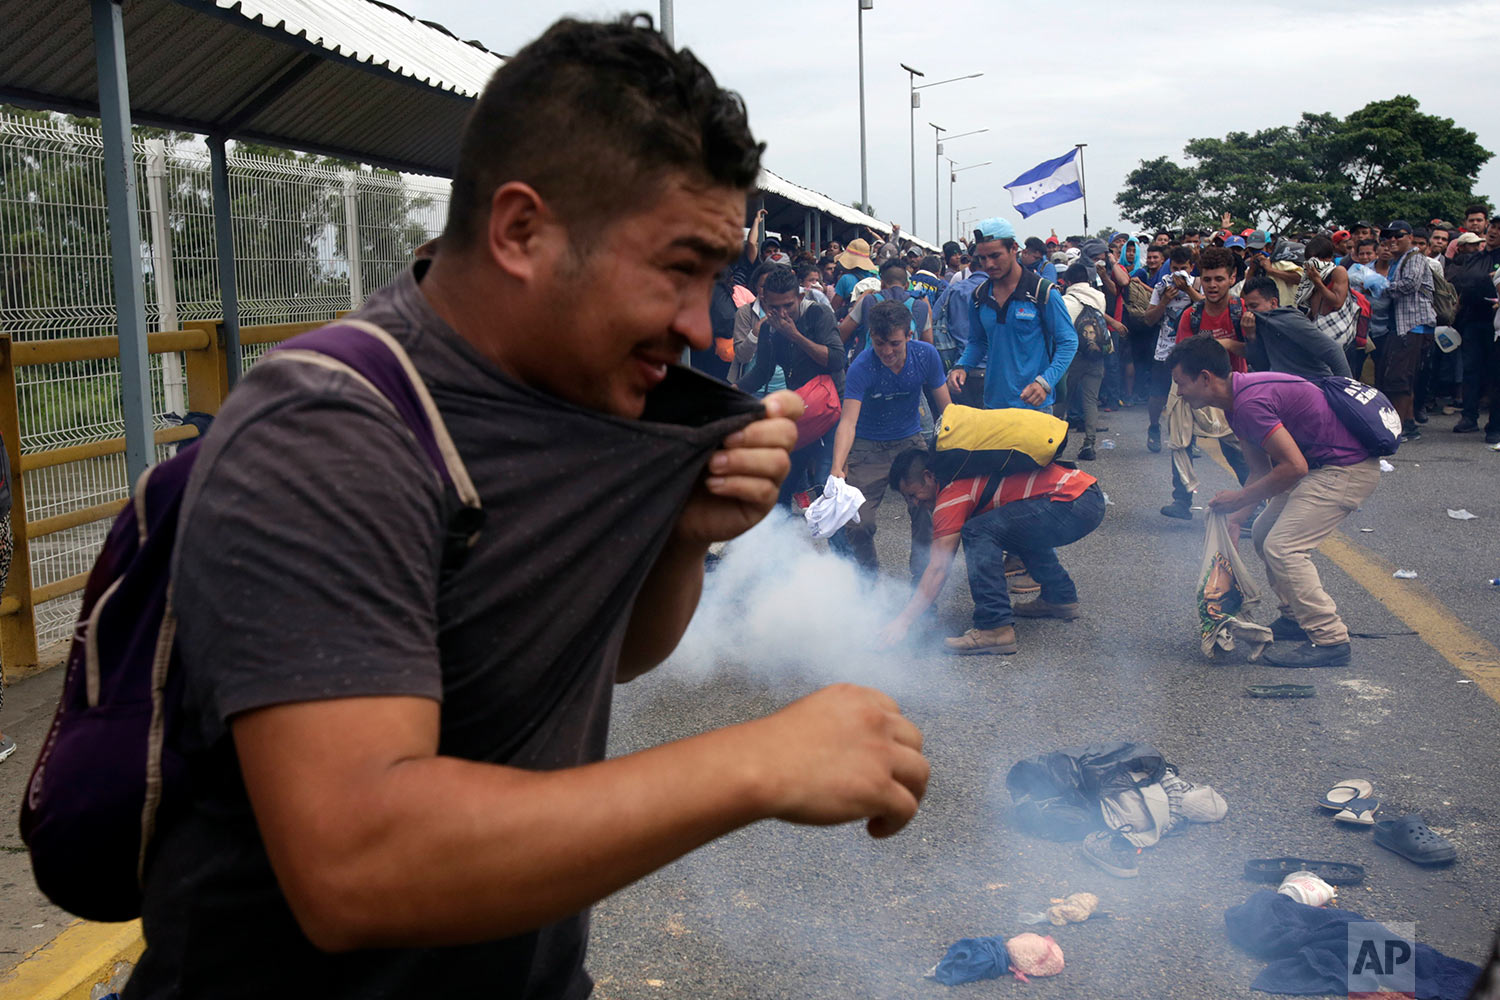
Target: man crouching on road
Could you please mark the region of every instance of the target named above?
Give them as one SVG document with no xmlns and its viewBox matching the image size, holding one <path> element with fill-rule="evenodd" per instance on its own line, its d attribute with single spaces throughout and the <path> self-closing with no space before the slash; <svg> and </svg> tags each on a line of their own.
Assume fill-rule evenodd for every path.
<svg viewBox="0 0 1500 1000">
<path fill-rule="evenodd" d="M 1054 551 L 1089 534 L 1102 522 L 1106 504 L 1094 476 L 1055 462 L 1038 471 L 1012 474 L 993 482 L 990 476 L 963 478 L 942 487 L 930 467 L 928 452 L 912 448 L 894 458 L 888 484 L 902 494 L 911 506 L 931 509 L 932 537 L 928 565 L 906 607 L 879 635 L 883 645 L 899 643 L 922 614 L 936 601 L 951 569 L 961 539 L 964 545 L 976 627 L 945 641 L 946 652 L 960 655 L 990 653 L 1009 655 L 1019 651 L 1013 623 L 1015 617 L 1076 619 L 1080 611 L 1075 585 Z M 1041 588 L 1040 598 L 1012 607 L 1004 569 L 1004 551 L 1016 552 Z"/>
<path fill-rule="evenodd" d="M 1285 667 L 1345 666 L 1351 661 L 1348 631 L 1320 580 L 1310 554 L 1374 491 L 1379 479 L 1378 462 L 1331 410 L 1320 387 L 1291 374 L 1231 372 L 1227 351 L 1215 339 L 1195 338 L 1178 343 L 1167 360 L 1179 394 L 1191 405 L 1223 408 L 1245 451 L 1251 473 L 1242 489 L 1218 493 L 1208 504 L 1212 511 L 1229 515 L 1234 530 L 1263 499 L 1270 502 L 1254 523 L 1253 541 L 1281 603 L 1281 617 L 1270 625 L 1276 638 L 1298 643 L 1275 645 L 1263 655 L 1266 662 Z"/>
<path fill-rule="evenodd" d="M 708 350 L 714 276 L 739 252 L 746 202 L 761 160 L 742 105 L 692 56 L 631 19 L 608 24 L 561 20 L 497 71 L 474 108 L 463 137 L 446 229 L 434 259 L 411 267 L 354 314 L 390 333 L 426 384 L 487 516 L 460 565 L 445 565 L 448 510 L 442 482 L 400 416 L 357 376 L 289 359 L 258 363 L 229 397 L 196 461 L 176 546 L 177 642 L 186 687 L 181 724 L 194 740 L 190 802 L 159 832 L 144 875 L 146 950 L 125 992 L 128 998 L 492 998 L 580 1000 L 593 990 L 584 962 L 591 904 L 717 837 L 764 818 L 823 825 L 866 819 L 872 836 L 895 834 L 915 813 L 929 774 L 918 731 L 882 693 L 846 685 L 819 691 L 768 717 L 604 761 L 612 687 L 658 665 L 676 646 L 700 598 L 708 544 L 740 535 L 768 514 L 787 471 L 801 402 L 780 392 L 723 443 L 697 441 L 685 401 L 701 397 L 752 414 L 755 401 L 674 365 L 685 349 Z"/>
</svg>

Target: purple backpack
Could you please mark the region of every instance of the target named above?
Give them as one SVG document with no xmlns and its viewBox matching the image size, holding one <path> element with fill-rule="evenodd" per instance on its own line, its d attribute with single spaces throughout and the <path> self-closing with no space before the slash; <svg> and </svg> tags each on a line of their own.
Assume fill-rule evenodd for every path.
<svg viewBox="0 0 1500 1000">
<path fill-rule="evenodd" d="M 170 571 L 181 505 L 198 452 L 197 440 L 147 471 L 137 483 L 131 503 L 117 517 L 88 578 L 69 653 L 60 704 L 27 788 L 21 811 L 21 833 L 30 850 L 36 883 L 53 903 L 86 919 L 105 921 L 128 920 L 141 914 L 141 887 L 154 835 L 188 802 L 182 714 L 183 677 L 174 645 L 175 629 Z M 305 363 L 345 372 L 391 406 L 426 453 L 446 493 L 457 500 L 444 557 L 473 543 L 483 516 L 475 490 L 424 384 L 399 344 L 381 328 L 356 320 L 345 320 L 290 340 L 266 355 L 261 363 Z"/>
</svg>

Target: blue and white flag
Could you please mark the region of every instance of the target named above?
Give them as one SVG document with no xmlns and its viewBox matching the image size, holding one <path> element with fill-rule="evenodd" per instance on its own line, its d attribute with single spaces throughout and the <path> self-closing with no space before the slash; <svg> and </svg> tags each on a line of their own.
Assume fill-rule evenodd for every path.
<svg viewBox="0 0 1500 1000">
<path fill-rule="evenodd" d="M 1080 151 L 1076 148 L 1065 155 L 1045 162 L 1027 171 L 1005 186 L 1010 192 L 1016 209 L 1024 219 L 1043 210 L 1083 197 L 1077 158 Z"/>
</svg>

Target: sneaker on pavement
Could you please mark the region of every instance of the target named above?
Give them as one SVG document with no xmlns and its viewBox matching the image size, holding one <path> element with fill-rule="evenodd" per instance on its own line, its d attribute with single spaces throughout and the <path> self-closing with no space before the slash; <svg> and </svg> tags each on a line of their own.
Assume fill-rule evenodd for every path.
<svg viewBox="0 0 1500 1000">
<path fill-rule="evenodd" d="M 1085 445 L 1077 454 L 1077 460 L 1084 461 L 1092 461 L 1096 459 L 1096 453 L 1094 447 L 1090 445 Z"/>
<path fill-rule="evenodd" d="M 0 735 L 0 761 L 5 760 L 17 750 L 17 743 L 11 738 Z"/>
<path fill-rule="evenodd" d="M 1192 520 L 1192 514 L 1190 502 L 1184 501 L 1174 501 L 1174 502 L 1164 506 L 1160 510 L 1161 515 L 1168 517 L 1185 520 Z"/>
<path fill-rule="evenodd" d="M 1462 417 L 1455 425 L 1452 429 L 1453 433 L 1460 433 L 1458 434 L 1478 432 L 1480 428 L 1476 420 L 1472 420 L 1466 417 Z"/>
<path fill-rule="evenodd" d="M 1403 432 L 1400 438 L 1401 442 L 1413 442 L 1421 439 L 1421 433 L 1414 421 L 1406 424 L 1403 428 Z"/>
<path fill-rule="evenodd" d="M 1487 444 L 1500 444 L 1500 430 L 1490 431 L 1485 433 L 1484 442 Z"/>
<path fill-rule="evenodd" d="M 1027 618 L 1051 618 L 1071 622 L 1080 616 L 1080 606 L 1078 602 L 1053 604 L 1039 598 L 1029 602 L 1013 603 L 1012 612 L 1016 617 Z"/>
<path fill-rule="evenodd" d="M 960 636 L 944 639 L 946 652 L 956 655 L 992 654 L 1007 655 L 1015 654 L 1018 650 L 1014 626 L 1004 626 L 988 630 L 970 629 Z"/>
<path fill-rule="evenodd" d="M 1272 622 L 1269 627 L 1275 640 L 1280 641 L 1309 642 L 1309 639 L 1304 629 L 1292 618 L 1284 614 Z"/>
<path fill-rule="evenodd" d="M 1140 850 L 1119 834 L 1106 831 L 1097 831 L 1085 837 L 1081 850 L 1084 857 L 1111 875 L 1121 878 L 1133 878 L 1139 875 L 1138 860 Z"/>
<path fill-rule="evenodd" d="M 1153 425 L 1148 428 L 1147 446 L 1149 451 L 1154 453 L 1158 453 L 1162 450 L 1161 437 L 1161 433 L 1159 425 Z"/>
<path fill-rule="evenodd" d="M 1413 418 L 1415 423 L 1425 425 L 1430 420 L 1426 408 L 1418 408 L 1414 410 Z"/>
<path fill-rule="evenodd" d="M 1351 650 L 1348 642 L 1333 645 L 1319 646 L 1309 641 L 1296 644 L 1274 644 L 1262 654 L 1263 661 L 1272 665 L 1284 667 L 1336 667 L 1349 666 L 1351 662 Z"/>
</svg>

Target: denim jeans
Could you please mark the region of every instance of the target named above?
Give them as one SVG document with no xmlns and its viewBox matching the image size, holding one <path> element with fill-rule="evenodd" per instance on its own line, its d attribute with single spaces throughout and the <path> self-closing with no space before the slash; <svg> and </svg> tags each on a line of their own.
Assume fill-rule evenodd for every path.
<svg viewBox="0 0 1500 1000">
<path fill-rule="evenodd" d="M 1057 605 L 1077 602 L 1076 585 L 1058 560 L 1055 550 L 1090 534 L 1102 521 L 1106 506 L 1099 486 L 1095 483 L 1074 501 L 1056 501 L 1043 497 L 1009 503 L 970 519 L 961 530 L 971 594 L 975 605 L 974 627 L 987 630 L 1012 624 L 1014 619 L 1004 569 L 1004 554 L 1007 550 L 1018 554 L 1030 574 L 1041 586 L 1040 599 Z"/>
<path fill-rule="evenodd" d="M 819 439 L 790 454 L 790 471 L 782 485 L 778 500 L 781 505 L 791 507 L 793 495 L 811 488 L 825 484 L 830 473 L 833 455 L 833 442 L 836 427 Z"/>
</svg>

